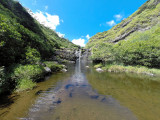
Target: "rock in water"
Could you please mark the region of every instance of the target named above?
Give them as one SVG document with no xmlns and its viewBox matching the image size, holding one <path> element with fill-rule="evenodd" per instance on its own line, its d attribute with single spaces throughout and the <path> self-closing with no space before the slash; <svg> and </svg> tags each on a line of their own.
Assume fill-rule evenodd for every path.
<svg viewBox="0 0 160 120">
<path fill-rule="evenodd" d="M 65 65 L 61 65 L 64 66 L 62 67 L 66 69 L 68 67 Z"/>
<path fill-rule="evenodd" d="M 65 69 L 60 70 L 63 72 L 67 72 L 67 70 Z"/>
<path fill-rule="evenodd" d="M 104 72 L 101 68 L 97 68 L 96 71 L 99 72 Z"/>
<path fill-rule="evenodd" d="M 51 73 L 51 69 L 48 67 L 44 67 L 44 68 L 47 73 Z"/>
</svg>

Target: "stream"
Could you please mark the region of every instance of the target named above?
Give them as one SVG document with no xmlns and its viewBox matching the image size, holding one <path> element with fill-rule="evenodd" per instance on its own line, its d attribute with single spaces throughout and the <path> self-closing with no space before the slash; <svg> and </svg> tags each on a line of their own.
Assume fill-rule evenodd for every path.
<svg viewBox="0 0 160 120">
<path fill-rule="evenodd" d="M 65 73 L 57 73 L 47 78 L 44 82 L 38 83 L 37 88 L 17 94 L 14 94 L 0 100 L 0 120 L 160 120 L 160 83 L 157 79 L 153 80 L 154 78 L 147 76 L 127 74 L 109 73 L 108 72 L 100 73 L 96 72 L 91 63 L 84 60 L 77 60 L 76 64 L 71 64 L 67 65 L 69 71 Z M 90 66 L 90 68 L 86 68 L 86 66 Z"/>
</svg>

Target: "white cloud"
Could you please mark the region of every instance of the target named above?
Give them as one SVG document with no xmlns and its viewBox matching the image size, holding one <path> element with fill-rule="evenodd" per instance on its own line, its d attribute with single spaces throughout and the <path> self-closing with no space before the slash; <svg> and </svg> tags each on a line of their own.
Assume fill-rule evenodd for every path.
<svg viewBox="0 0 160 120">
<path fill-rule="evenodd" d="M 73 39 L 72 42 L 73 43 L 77 45 L 80 45 L 81 47 L 85 47 L 85 39 L 80 38 L 78 39 Z"/>
<path fill-rule="evenodd" d="M 57 32 L 58 36 L 62 38 L 64 38 L 65 34 L 59 33 L 61 32 Z"/>
<path fill-rule="evenodd" d="M 123 19 L 123 16 L 120 14 L 118 14 L 113 17 L 115 17 L 117 21 L 119 21 Z"/>
<path fill-rule="evenodd" d="M 48 6 L 45 6 L 45 10 L 49 9 L 48 8 Z"/>
<path fill-rule="evenodd" d="M 91 38 L 88 33 L 86 37 L 88 39 L 90 39 Z"/>
<path fill-rule="evenodd" d="M 60 25 L 60 20 L 58 15 L 53 15 L 46 13 L 48 12 L 44 13 L 40 11 L 35 12 L 37 13 L 30 13 L 36 20 L 40 22 L 40 24 L 42 24 L 47 27 L 51 29 L 55 30 L 58 25 Z"/>
<path fill-rule="evenodd" d="M 112 21 L 106 22 L 107 25 L 112 26 L 116 25 L 116 24 L 114 20 L 110 20 Z"/>
</svg>

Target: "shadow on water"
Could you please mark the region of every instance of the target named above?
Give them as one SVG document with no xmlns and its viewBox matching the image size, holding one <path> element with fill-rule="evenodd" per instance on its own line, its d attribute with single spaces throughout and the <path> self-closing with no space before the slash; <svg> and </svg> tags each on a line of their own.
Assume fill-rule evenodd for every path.
<svg viewBox="0 0 160 120">
<path fill-rule="evenodd" d="M 18 99 L 19 96 L 17 95 L 11 96 L 7 95 L 6 97 L 6 95 L 2 95 L 1 97 L 0 95 L 0 111 L 5 108 L 9 107 L 10 105 L 14 104 L 14 101 Z M 0 119 L 2 115 L 3 116 L 9 112 L 7 111 L 4 111 L 0 112 Z"/>
<path fill-rule="evenodd" d="M 19 96 L 11 96 L 13 97 L 2 95 L 4 96 L 0 96 L 1 100 L 0 98 L 0 109 L 2 109 L 9 106 L 14 103 L 14 102 L 17 98 Z"/>
</svg>

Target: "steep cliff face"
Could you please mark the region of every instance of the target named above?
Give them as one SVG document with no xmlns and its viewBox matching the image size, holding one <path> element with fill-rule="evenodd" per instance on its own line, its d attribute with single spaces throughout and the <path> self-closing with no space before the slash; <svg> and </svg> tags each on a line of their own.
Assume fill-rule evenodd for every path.
<svg viewBox="0 0 160 120">
<path fill-rule="evenodd" d="M 160 0 L 148 0 L 147 2 L 140 7 L 137 11 L 117 25 L 116 25 L 111 29 L 107 31 L 100 33 L 98 33 L 90 39 L 86 46 L 86 48 L 91 49 L 92 54 L 91 57 L 93 61 L 99 61 L 107 63 L 115 64 L 134 65 L 139 65 L 143 66 L 160 68 L 160 15 Z"/>
<path fill-rule="evenodd" d="M 160 22 L 160 1 L 158 0 L 149 0 L 144 4 L 134 13 L 126 19 L 122 21 L 122 22 L 115 26 L 111 29 L 107 31 L 100 33 L 98 33 L 90 39 L 88 44 L 87 45 L 88 48 L 90 48 L 94 46 L 94 45 L 99 43 L 100 42 L 107 42 L 114 43 L 118 42 L 122 40 L 127 40 L 128 37 L 132 34 L 136 32 L 143 32 L 150 29 L 154 26 L 158 25 Z"/>
</svg>

